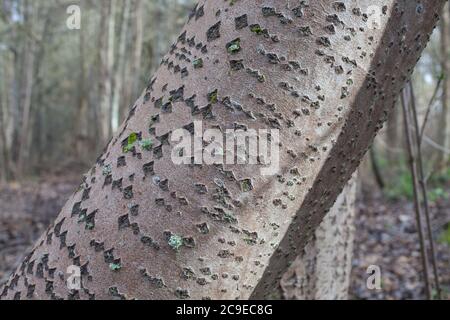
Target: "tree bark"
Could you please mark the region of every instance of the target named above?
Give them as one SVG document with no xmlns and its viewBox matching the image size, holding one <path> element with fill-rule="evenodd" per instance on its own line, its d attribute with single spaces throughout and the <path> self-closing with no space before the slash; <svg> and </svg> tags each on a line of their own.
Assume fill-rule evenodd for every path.
<svg viewBox="0 0 450 320">
<path fill-rule="evenodd" d="M 320 0 L 294 5 L 290 0 L 226 1 L 200 1 L 180 36 L 117 134 L 55 221 L 1 291 L 2 298 L 81 299 L 95 298 L 106 299 L 223 299 L 276 298 L 282 296 L 280 280 L 294 260 L 300 255 L 356 169 L 376 134 L 381 128 L 428 40 L 445 0 L 431 0 L 421 4 L 404 0 L 355 1 L 350 4 Z M 185 127 L 190 130 L 195 121 L 203 121 L 203 128 L 234 129 L 238 128 L 279 130 L 280 163 L 277 177 L 261 175 L 262 165 L 175 165 L 171 159 L 172 149 L 170 138 L 172 131 Z M 83 290 L 68 291 L 64 275 L 70 265 L 80 266 L 83 277 Z M 369 5 L 378 5 L 380 10 L 380 29 L 370 29 L 365 11 Z M 148 139 L 154 143 L 151 152 L 144 142 Z M 273 287 L 280 290 L 273 296 Z"/>
<path fill-rule="evenodd" d="M 129 19 L 130 13 L 130 8 L 131 4 L 130 0 L 124 0 L 123 8 L 122 13 L 122 19 L 120 29 L 120 36 L 118 45 L 117 64 L 114 76 L 114 86 L 112 102 L 112 115 L 111 119 L 112 123 L 112 133 L 116 132 L 119 126 L 120 116 L 120 106 L 121 98 L 123 98 L 123 79 L 125 75 L 126 53 L 128 34 Z"/>
<path fill-rule="evenodd" d="M 347 300 L 352 262 L 354 231 L 354 221 L 356 210 L 355 206 L 357 181 L 356 174 L 346 186 L 329 213 L 326 216 L 316 231 L 312 240 L 307 244 L 303 253 L 295 261 L 284 275 L 281 281 L 281 286 L 284 298 L 290 300 Z"/>
<path fill-rule="evenodd" d="M 126 70 L 124 79 L 125 79 L 123 94 L 123 101 L 120 107 L 120 117 L 121 121 L 125 120 L 130 110 L 130 106 L 140 94 L 139 90 L 140 90 L 139 86 L 141 82 L 141 68 L 143 41 L 143 4 L 142 0 L 134 0 L 132 8 L 132 17 L 131 19 L 133 27 L 133 35 L 131 44 L 133 49 L 132 54 L 132 59 L 123 58 L 126 60 Z"/>
<path fill-rule="evenodd" d="M 7 52 L 4 56 L 2 68 L 3 85 L 2 92 L 4 91 L 2 107 L 1 131 L 2 149 L 2 166 L 4 169 L 4 180 L 10 180 L 13 176 L 13 167 L 11 161 L 13 153 L 14 125 L 14 113 L 12 109 L 15 105 L 15 99 L 13 90 L 14 76 L 15 78 L 13 63 L 15 57 L 14 53 Z"/>
<path fill-rule="evenodd" d="M 112 0 L 107 3 L 110 5 L 101 5 L 101 17 L 99 38 L 100 64 L 100 82 L 99 93 L 101 101 L 100 102 L 100 110 L 99 114 L 101 138 L 102 143 L 106 143 L 111 136 L 112 133 L 111 120 L 112 82 L 114 61 L 114 49 L 115 27 L 116 0 Z"/>
<path fill-rule="evenodd" d="M 441 100 L 442 102 L 442 113 L 439 118 L 438 131 L 438 143 L 449 151 L 450 147 L 450 131 L 448 123 L 450 119 L 449 104 L 450 83 L 449 79 L 450 75 L 450 62 L 449 40 L 450 34 L 449 30 L 450 26 L 449 18 L 450 20 L 449 11 L 442 9 L 442 17 L 440 26 L 441 38 L 440 45 L 441 43 L 441 65 L 442 73 L 444 77 L 443 82 L 443 88 Z M 439 172 L 447 168 L 448 160 L 448 155 L 444 152 L 440 152 L 437 160 Z"/>
<path fill-rule="evenodd" d="M 133 98 L 139 96 L 141 88 L 140 87 L 140 71 L 142 59 L 143 42 L 144 32 L 143 2 L 142 0 L 135 0 L 135 18 L 134 16 L 135 24 L 135 37 L 134 42 L 135 48 L 134 53 L 133 70 L 132 74 L 135 74 L 134 79 L 132 79 L 132 94 Z"/>
<path fill-rule="evenodd" d="M 401 119 L 399 111 L 396 107 L 390 115 L 386 125 L 386 145 L 392 149 L 398 149 L 404 144 L 400 140 L 401 135 L 399 135 L 399 128 L 401 129 L 402 124 L 399 120 Z M 386 152 L 386 157 L 390 164 L 394 164 L 398 162 L 398 154 L 391 152 Z"/>
<path fill-rule="evenodd" d="M 24 175 L 25 165 L 28 159 L 29 155 L 30 120 L 34 75 L 36 47 L 35 40 L 32 35 L 32 28 L 35 12 L 37 8 L 36 3 L 32 1 L 25 1 L 25 27 L 28 32 L 25 36 L 29 38 L 26 42 L 27 44 L 24 54 L 23 83 L 20 89 L 20 97 L 22 114 L 20 131 L 19 136 L 19 143 L 17 161 L 17 176 L 20 178 Z"/>
<path fill-rule="evenodd" d="M 78 106 L 75 118 L 74 136 L 76 157 L 84 162 L 86 158 L 85 150 L 89 150 L 88 145 L 89 136 L 88 123 L 88 115 L 89 97 L 87 81 L 88 81 L 85 58 L 85 37 L 83 32 L 79 32 L 79 60 L 80 72 L 78 86 L 79 93 L 78 94 Z"/>
<path fill-rule="evenodd" d="M 12 127 L 12 117 L 9 108 L 11 101 L 10 89 L 11 84 L 10 67 L 10 56 L 8 51 L 2 55 L 2 62 L 0 65 L 0 69 L 2 80 L 0 84 L 0 150 L 1 154 L 0 173 L 0 182 L 4 182 L 11 178 L 10 157 L 10 153 L 12 141 L 13 128 Z"/>
<path fill-rule="evenodd" d="M 34 90 L 33 97 L 33 102 L 30 108 L 32 112 L 30 117 L 35 121 L 30 125 L 31 137 L 28 149 L 29 156 L 27 162 L 45 164 L 47 153 L 42 150 L 47 150 L 46 133 L 46 118 L 48 117 L 46 104 L 44 100 L 45 93 L 41 90 Z M 35 49 L 36 51 L 34 61 L 34 76 L 33 87 L 37 88 L 41 88 L 45 81 L 47 75 L 45 75 L 42 67 L 44 59 L 47 53 L 46 46 L 51 40 L 51 35 L 50 31 L 52 26 L 51 17 L 51 12 L 47 9 L 44 15 L 42 26 L 37 22 L 33 24 L 34 33 L 40 40 L 35 40 L 37 44 Z M 46 10 L 45 6 L 41 9 Z"/>
</svg>

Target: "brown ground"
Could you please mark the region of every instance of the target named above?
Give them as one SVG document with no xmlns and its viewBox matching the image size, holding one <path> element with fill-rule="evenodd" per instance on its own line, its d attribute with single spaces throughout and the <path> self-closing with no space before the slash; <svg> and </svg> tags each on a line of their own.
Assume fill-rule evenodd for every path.
<svg viewBox="0 0 450 320">
<path fill-rule="evenodd" d="M 406 201 L 388 202 L 378 197 L 359 201 L 356 225 L 357 230 L 350 292 L 353 299 L 419 299 L 424 297 L 420 271 L 421 267 L 418 237 L 416 231 L 412 204 Z M 43 232 L 57 214 L 67 199 L 77 187 L 80 181 L 77 177 L 54 177 L 39 181 L 30 182 L 24 185 L 12 184 L 0 187 L 0 285 L 7 280 L 10 272 L 22 259 L 28 248 Z M 447 298 L 450 298 L 450 245 L 438 242 L 438 257 L 441 280 Z M 433 204 L 433 227 L 437 239 L 450 222 L 450 199 Z M 368 265 L 379 265 L 382 271 L 382 291 L 371 291 L 366 288 L 367 270 Z"/>
<path fill-rule="evenodd" d="M 355 299 L 421 299 L 425 297 L 422 273 L 422 264 L 413 203 L 408 201 L 401 201 L 391 202 L 377 197 L 373 199 L 366 199 L 358 201 L 358 211 L 356 221 L 356 234 L 350 294 Z M 436 202 L 431 207 L 433 232 L 436 244 L 437 258 L 441 285 L 444 299 L 450 299 L 450 246 L 439 240 L 444 230 L 448 228 L 450 221 L 450 200 Z M 366 272 L 369 265 L 377 265 L 381 268 L 382 276 L 382 291 L 371 291 L 367 289 L 366 281 L 369 276 Z"/>
<path fill-rule="evenodd" d="M 79 184 L 79 176 L 75 177 L 54 177 L 39 181 L 33 181 L 23 185 L 15 184 L 11 184 L 0 186 L 0 285 L 5 281 L 14 267 L 20 263 L 30 246 L 41 236 L 48 226 L 57 215 L 66 201 Z"/>
</svg>

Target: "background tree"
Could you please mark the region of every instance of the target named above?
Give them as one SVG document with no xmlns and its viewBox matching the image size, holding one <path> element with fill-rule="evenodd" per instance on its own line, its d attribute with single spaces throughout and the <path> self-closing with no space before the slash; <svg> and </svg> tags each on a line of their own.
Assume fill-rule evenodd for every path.
<svg viewBox="0 0 450 320">
<path fill-rule="evenodd" d="M 291 300 L 347 300 L 349 296 L 350 273 L 351 273 L 355 225 L 355 218 L 356 210 L 355 205 L 357 184 L 356 175 L 346 186 L 334 205 L 324 219 L 315 233 L 313 238 L 306 246 L 303 253 L 294 262 L 283 276 L 280 283 L 283 294 L 283 298 Z"/>
<path fill-rule="evenodd" d="M 446 149 L 450 149 L 450 131 L 448 128 L 449 113 L 450 87 L 449 74 L 450 66 L 449 59 L 450 61 L 449 40 L 450 33 L 449 30 L 450 26 L 449 15 L 450 11 L 445 9 L 442 10 L 442 20 L 440 25 L 441 39 L 441 65 L 443 81 L 442 90 L 442 109 L 438 127 L 439 132 L 438 137 L 438 143 Z M 438 165 L 440 171 L 445 170 L 449 163 L 449 156 L 444 152 L 439 152 Z"/>
</svg>

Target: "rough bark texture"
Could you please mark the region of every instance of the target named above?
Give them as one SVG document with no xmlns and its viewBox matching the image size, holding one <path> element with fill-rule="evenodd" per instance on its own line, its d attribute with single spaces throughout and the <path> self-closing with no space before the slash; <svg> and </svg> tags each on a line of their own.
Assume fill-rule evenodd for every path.
<svg viewBox="0 0 450 320">
<path fill-rule="evenodd" d="M 284 275 L 281 281 L 281 286 L 284 298 L 291 300 L 347 300 L 352 262 L 352 254 L 353 250 L 356 186 L 355 176 L 346 186 L 334 205 L 315 232 L 314 237 L 306 246 L 302 255 L 297 258 Z"/>
<path fill-rule="evenodd" d="M 2 298 L 52 298 L 185 299 L 189 298 L 238 299 L 280 297 L 282 293 L 271 295 L 289 266 L 303 250 L 357 167 L 376 133 L 381 127 L 428 40 L 444 1 L 432 0 L 424 2 L 404 0 L 334 2 L 330 1 L 246 0 L 230 1 L 215 0 L 199 2 L 182 33 L 116 136 L 63 209 L 61 214 L 0 292 Z M 175 166 L 171 160 L 170 134 L 173 130 L 191 126 L 195 120 L 202 120 L 204 128 L 219 127 L 223 130 L 237 128 L 280 129 L 280 172 L 277 177 L 261 176 L 261 166 Z M 64 281 L 66 269 L 71 265 L 82 266 L 83 290 L 69 292 Z M 369 30 L 365 13 L 369 4 L 381 7 L 381 29 Z M 152 139 L 156 142 L 150 152 L 137 143 L 130 149 L 127 145 L 134 132 L 139 139 Z M 178 251 L 173 249 L 177 237 L 184 238 Z"/>
</svg>

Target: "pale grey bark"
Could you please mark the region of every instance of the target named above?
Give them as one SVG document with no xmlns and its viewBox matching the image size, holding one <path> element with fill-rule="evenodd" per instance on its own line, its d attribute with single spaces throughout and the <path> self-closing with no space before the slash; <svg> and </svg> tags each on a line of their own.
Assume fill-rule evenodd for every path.
<svg viewBox="0 0 450 320">
<path fill-rule="evenodd" d="M 61 298 L 138 299 L 231 299 L 270 298 L 276 287 L 281 298 L 280 280 L 294 260 L 300 255 L 358 166 L 376 134 L 381 128 L 428 40 L 444 1 L 432 0 L 419 4 L 408 0 L 353 1 L 349 3 L 320 0 L 294 4 L 287 0 L 230 1 L 208 0 L 199 3 L 186 26 L 115 137 L 63 209 L 56 221 L 41 238 L 1 292 L 1 298 L 57 299 Z M 261 166 L 205 165 L 177 166 L 172 160 L 171 132 L 184 127 L 190 128 L 195 121 L 203 121 L 204 128 L 219 128 L 223 131 L 237 127 L 252 129 L 278 129 L 280 136 L 280 168 L 278 176 L 261 176 Z M 80 265 L 83 271 L 83 290 L 68 291 L 64 275 L 69 265 Z M 371 4 L 381 8 L 379 29 L 370 29 L 365 13 Z M 142 142 L 149 139 L 154 143 L 152 149 L 144 148 Z"/>
<path fill-rule="evenodd" d="M 120 117 L 122 120 L 126 119 L 127 115 L 135 100 L 140 94 L 140 85 L 141 83 L 140 72 L 142 60 L 143 40 L 144 33 L 143 0 L 133 0 L 132 15 L 131 19 L 132 23 L 132 34 L 133 34 L 130 45 L 132 51 L 129 55 L 132 59 L 126 59 L 126 70 L 124 79 L 123 102 L 120 107 Z M 145 60 L 149 60 L 147 56 Z"/>
<path fill-rule="evenodd" d="M 138 96 L 140 93 L 140 79 L 138 75 L 141 67 L 143 46 L 144 28 L 143 4 L 143 0 L 135 0 L 135 15 L 134 19 L 135 23 L 135 35 L 134 42 L 135 48 L 134 52 L 132 74 L 135 77 L 131 80 L 132 82 L 132 88 L 131 92 L 134 100 L 134 95 Z"/>
<path fill-rule="evenodd" d="M 284 275 L 281 281 L 281 286 L 284 298 L 291 300 L 347 300 L 351 273 L 354 235 L 355 229 L 354 222 L 356 211 L 355 205 L 357 181 L 356 174 L 347 185 L 330 211 L 317 229 L 313 238 L 306 246 L 303 253 L 297 258 Z"/>
<path fill-rule="evenodd" d="M 112 85 L 113 76 L 114 58 L 115 34 L 115 20 L 117 0 L 111 0 L 108 6 L 101 6 L 101 18 L 99 38 L 100 62 L 100 85 L 99 92 L 101 101 L 100 102 L 99 123 L 101 135 L 101 139 L 105 144 L 112 134 L 111 117 Z"/>
<path fill-rule="evenodd" d="M 122 14 L 123 12 L 122 19 L 120 29 L 120 37 L 118 41 L 118 51 L 116 60 L 117 62 L 116 69 L 114 75 L 114 87 L 112 99 L 112 115 L 111 119 L 112 123 L 112 132 L 116 132 L 119 126 L 120 116 L 120 100 L 122 96 L 123 92 L 123 88 L 124 84 L 123 81 L 125 74 L 125 68 L 127 55 L 126 55 L 128 32 L 131 4 L 131 0 L 124 0 Z"/>
</svg>

